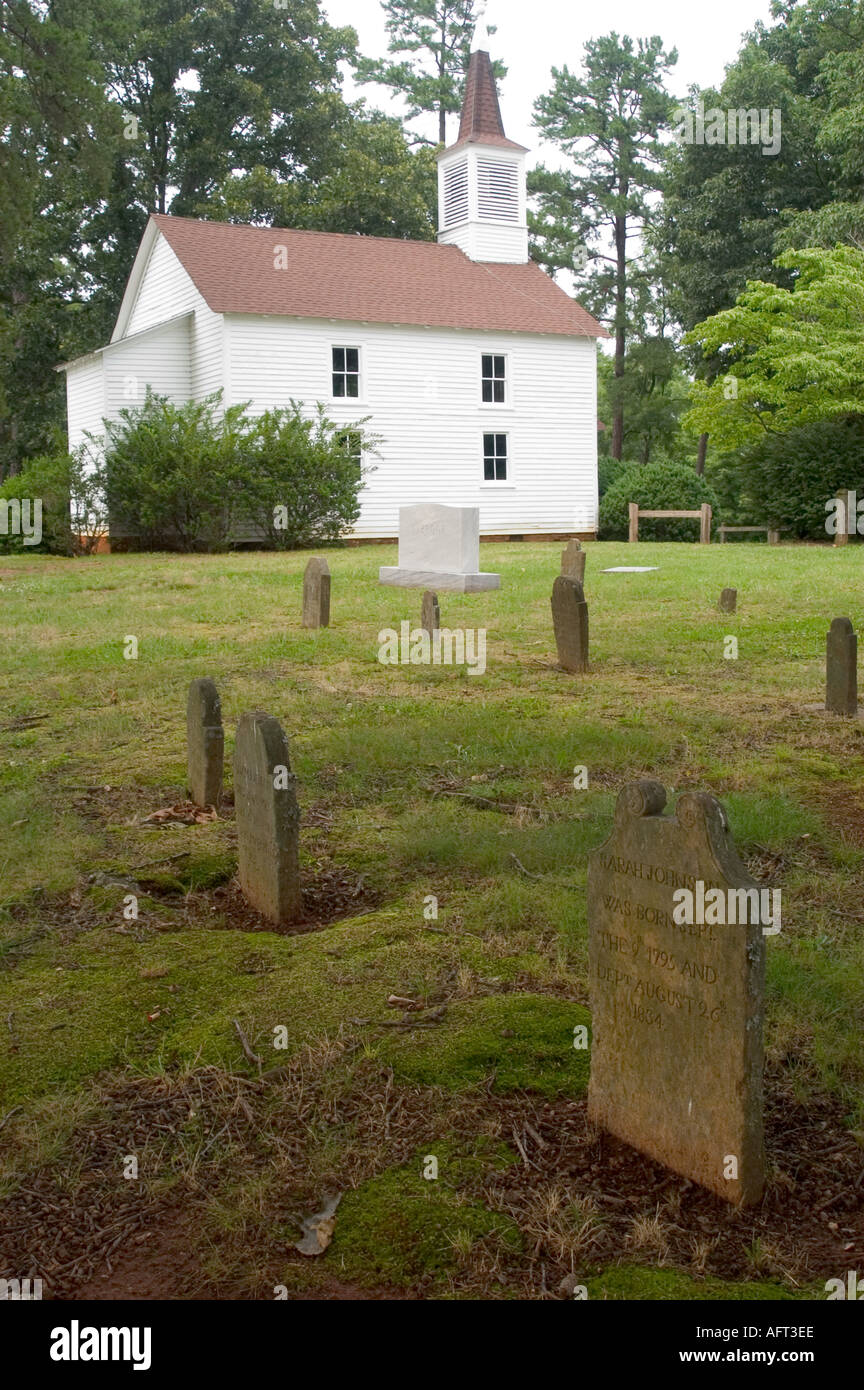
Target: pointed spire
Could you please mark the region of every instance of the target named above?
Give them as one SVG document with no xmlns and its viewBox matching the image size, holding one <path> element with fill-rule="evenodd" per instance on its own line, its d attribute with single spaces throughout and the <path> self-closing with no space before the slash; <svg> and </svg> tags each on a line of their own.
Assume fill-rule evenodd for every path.
<svg viewBox="0 0 864 1390">
<path fill-rule="evenodd" d="M 500 139 L 505 137 L 493 68 L 488 50 L 475 50 L 471 55 L 465 90 L 458 141 L 482 139 L 491 135 Z"/>
<path fill-rule="evenodd" d="M 485 18 L 486 3 L 479 8 L 472 42 L 458 137 L 452 148 L 468 143 L 484 143 L 522 151 L 526 148 L 507 139 L 500 110 L 496 81 L 489 50 L 489 33 Z"/>
</svg>

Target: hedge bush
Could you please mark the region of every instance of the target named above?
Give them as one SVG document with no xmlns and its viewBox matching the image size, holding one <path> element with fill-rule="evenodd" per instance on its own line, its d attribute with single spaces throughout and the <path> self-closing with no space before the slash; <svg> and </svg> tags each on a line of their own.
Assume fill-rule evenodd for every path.
<svg viewBox="0 0 864 1390">
<path fill-rule="evenodd" d="M 251 418 L 246 404 L 221 409 L 221 393 L 179 406 L 149 392 L 142 408 L 123 410 L 115 421 L 107 422 L 103 441 L 105 490 L 113 537 L 122 536 L 141 549 L 221 550 L 238 541 L 292 547 L 337 540 L 359 516 L 359 493 L 366 470 L 359 457 L 377 443 L 365 430 L 366 420 L 337 426 L 319 405 L 313 419 L 305 419 L 298 403 Z"/>
<path fill-rule="evenodd" d="M 601 499 L 599 517 L 599 538 L 604 539 L 626 539 L 629 534 L 629 502 L 636 502 L 640 508 L 663 510 L 697 510 L 706 502 L 716 509 L 716 496 L 705 478 L 696 474 L 691 465 L 667 460 L 656 460 L 643 464 L 630 465 L 615 481 Z M 699 520 L 644 520 L 640 520 L 639 539 L 669 541 L 699 541 Z"/>
<path fill-rule="evenodd" d="M 38 545 L 25 544 L 22 534 L 5 534 L 0 529 L 0 551 L 36 551 L 64 555 L 88 554 L 93 550 L 105 528 L 105 513 L 101 498 L 102 476 L 86 445 L 71 454 L 64 452 L 36 457 L 26 463 L 22 472 L 7 480 L 0 487 L 0 508 L 5 522 L 7 510 L 3 503 L 20 503 L 29 500 L 31 525 L 36 519 L 34 503 L 41 502 L 41 540 Z"/>
<path fill-rule="evenodd" d="M 832 540 L 826 533 L 826 502 L 843 489 L 851 489 L 864 499 L 864 421 L 859 416 L 814 423 L 780 435 L 771 435 L 735 456 L 709 457 L 708 475 L 721 499 L 722 522 L 789 528 L 789 538 Z"/>
</svg>

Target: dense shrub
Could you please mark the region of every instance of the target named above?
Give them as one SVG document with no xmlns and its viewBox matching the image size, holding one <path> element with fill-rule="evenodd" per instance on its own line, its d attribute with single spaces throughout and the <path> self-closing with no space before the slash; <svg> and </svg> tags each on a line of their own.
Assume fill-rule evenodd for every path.
<svg viewBox="0 0 864 1390">
<path fill-rule="evenodd" d="M 614 459 L 601 453 L 598 457 L 598 492 L 601 499 L 615 482 L 627 469 L 638 466 L 635 462 Z"/>
<path fill-rule="evenodd" d="M 709 456 L 708 475 L 720 498 L 721 520 L 733 524 L 747 524 L 789 528 L 792 537 L 826 540 L 826 502 L 842 489 L 854 489 L 859 498 L 864 498 L 864 423 L 859 416 L 845 419 L 818 422 L 778 435 L 770 435 L 735 456 L 726 455 L 714 460 Z"/>
<path fill-rule="evenodd" d="M 241 500 L 243 444 L 249 428 L 242 405 L 221 411 L 219 394 L 179 406 L 148 391 L 143 407 L 122 410 L 117 419 L 107 422 L 103 444 L 106 500 L 113 534 L 135 537 L 143 549 L 180 549 L 186 551 L 217 549 L 225 546 Z"/>
<path fill-rule="evenodd" d="M 696 474 L 691 465 L 664 460 L 658 460 L 629 466 L 609 488 L 600 504 L 599 534 L 602 539 L 626 539 L 629 533 L 629 502 L 636 502 L 641 508 L 670 510 L 675 509 L 697 510 L 705 501 L 716 507 L 715 494 L 704 478 Z M 699 539 L 699 520 L 640 520 L 639 539 L 695 541 Z"/>
<path fill-rule="evenodd" d="M 359 516 L 359 493 L 364 473 L 359 454 L 374 443 L 364 430 L 365 421 L 338 426 L 319 407 L 311 420 L 304 419 L 299 404 L 251 418 L 244 404 L 221 410 L 220 394 L 179 406 L 149 393 L 142 408 L 124 410 L 115 421 L 106 423 L 104 476 L 112 536 L 131 538 L 143 549 L 220 550 L 239 540 L 289 547 L 336 540 Z"/>
<path fill-rule="evenodd" d="M 365 431 L 366 419 L 359 421 L 347 429 L 330 421 L 320 404 L 313 419 L 304 418 L 300 405 L 292 401 L 290 408 L 268 411 L 255 421 L 247 442 L 245 469 L 245 499 L 250 520 L 274 547 L 289 549 L 336 541 L 358 519 L 360 512 L 359 490 L 367 471 L 362 462 L 363 452 L 373 449 L 377 441 Z"/>
<path fill-rule="evenodd" d="M 36 457 L 28 462 L 21 473 L 7 480 L 0 488 L 0 550 L 25 552 L 33 550 L 62 555 L 86 554 L 93 550 L 105 528 L 105 516 L 101 498 L 101 474 L 85 445 L 73 454 L 64 452 Z M 11 533 L 13 506 L 18 514 L 26 499 L 30 506 L 23 514 L 29 517 L 32 533 L 38 516 L 41 539 L 38 545 L 24 544 L 24 535 Z M 42 506 L 37 514 L 35 507 L 37 500 Z"/>
</svg>

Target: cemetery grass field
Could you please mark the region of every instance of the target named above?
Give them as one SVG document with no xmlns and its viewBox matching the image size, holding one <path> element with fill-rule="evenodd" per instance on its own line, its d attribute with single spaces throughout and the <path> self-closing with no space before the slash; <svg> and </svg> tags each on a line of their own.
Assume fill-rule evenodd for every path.
<svg viewBox="0 0 864 1390">
<path fill-rule="evenodd" d="M 272 1298 L 278 1285 L 292 1298 L 563 1298 L 583 1283 L 592 1299 L 825 1298 L 824 1284 L 864 1259 L 864 726 L 807 709 L 824 697 L 825 632 L 838 614 L 864 627 L 864 552 L 859 548 L 607 544 L 586 546 L 592 672 L 581 678 L 557 670 L 549 601 L 560 544 L 483 545 L 480 568 L 502 573 L 500 593 L 440 596 L 442 626 L 488 629 L 487 672 L 378 664 L 378 631 L 419 620 L 420 594 L 379 586 L 378 565 L 396 563 L 395 546 L 331 549 L 332 627 L 312 633 L 299 626 L 305 553 L 0 559 L 0 1266 L 44 1277 L 47 1297 Z M 725 803 L 738 849 L 757 880 L 783 889 L 783 932 L 767 942 L 766 1101 L 769 1189 L 761 1208 L 740 1213 L 585 1124 L 588 1054 L 573 1047 L 574 1027 L 587 1022 L 586 854 L 608 836 L 618 788 L 638 776 L 715 793 Z M 213 676 L 222 696 L 228 789 L 234 728 L 241 712 L 261 707 L 284 724 L 299 784 L 306 921 L 299 935 L 267 931 L 238 896 L 233 811 L 198 825 L 146 819 L 185 800 L 185 690 L 196 676 Z M 294 1251 L 303 1221 L 341 1192 L 330 1248 L 314 1259 Z M 716 604 L 723 585 L 738 587 L 738 613 L 721 616 Z M 659 565 L 656 574 L 601 574 L 606 565 Z M 126 637 L 138 637 L 138 660 L 123 659 Z M 573 789 L 575 766 L 587 768 L 588 790 Z M 139 898 L 138 920 L 123 917 L 128 894 Z M 723 658 L 728 635 L 738 637 L 738 660 Z M 438 898 L 438 919 L 423 918 L 428 895 Z M 138 1180 L 123 1176 L 128 1155 L 138 1158 Z M 438 1159 L 438 1180 L 423 1178 L 429 1155 Z"/>
</svg>

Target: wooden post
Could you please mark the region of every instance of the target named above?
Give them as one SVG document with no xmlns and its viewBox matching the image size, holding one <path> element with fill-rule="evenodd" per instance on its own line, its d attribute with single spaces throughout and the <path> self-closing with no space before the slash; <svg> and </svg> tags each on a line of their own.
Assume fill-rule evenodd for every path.
<svg viewBox="0 0 864 1390">
<path fill-rule="evenodd" d="M 780 534 L 779 530 L 769 528 L 767 536 L 768 544 L 771 545 L 779 545 L 780 541 Z"/>
<path fill-rule="evenodd" d="M 721 544 L 726 542 L 726 529 L 725 524 L 721 524 L 719 531 L 719 540 Z"/>
<path fill-rule="evenodd" d="M 849 539 L 848 522 L 848 492 L 844 490 L 837 494 L 837 499 L 839 503 L 838 514 L 838 525 L 834 541 L 834 546 L 842 546 L 848 544 Z"/>
<path fill-rule="evenodd" d="M 712 510 L 710 504 L 703 503 L 701 507 L 700 543 L 710 544 L 711 538 Z"/>
<path fill-rule="evenodd" d="M 638 542 L 639 516 L 639 509 L 638 504 L 631 502 L 629 505 L 629 542 Z"/>
</svg>

